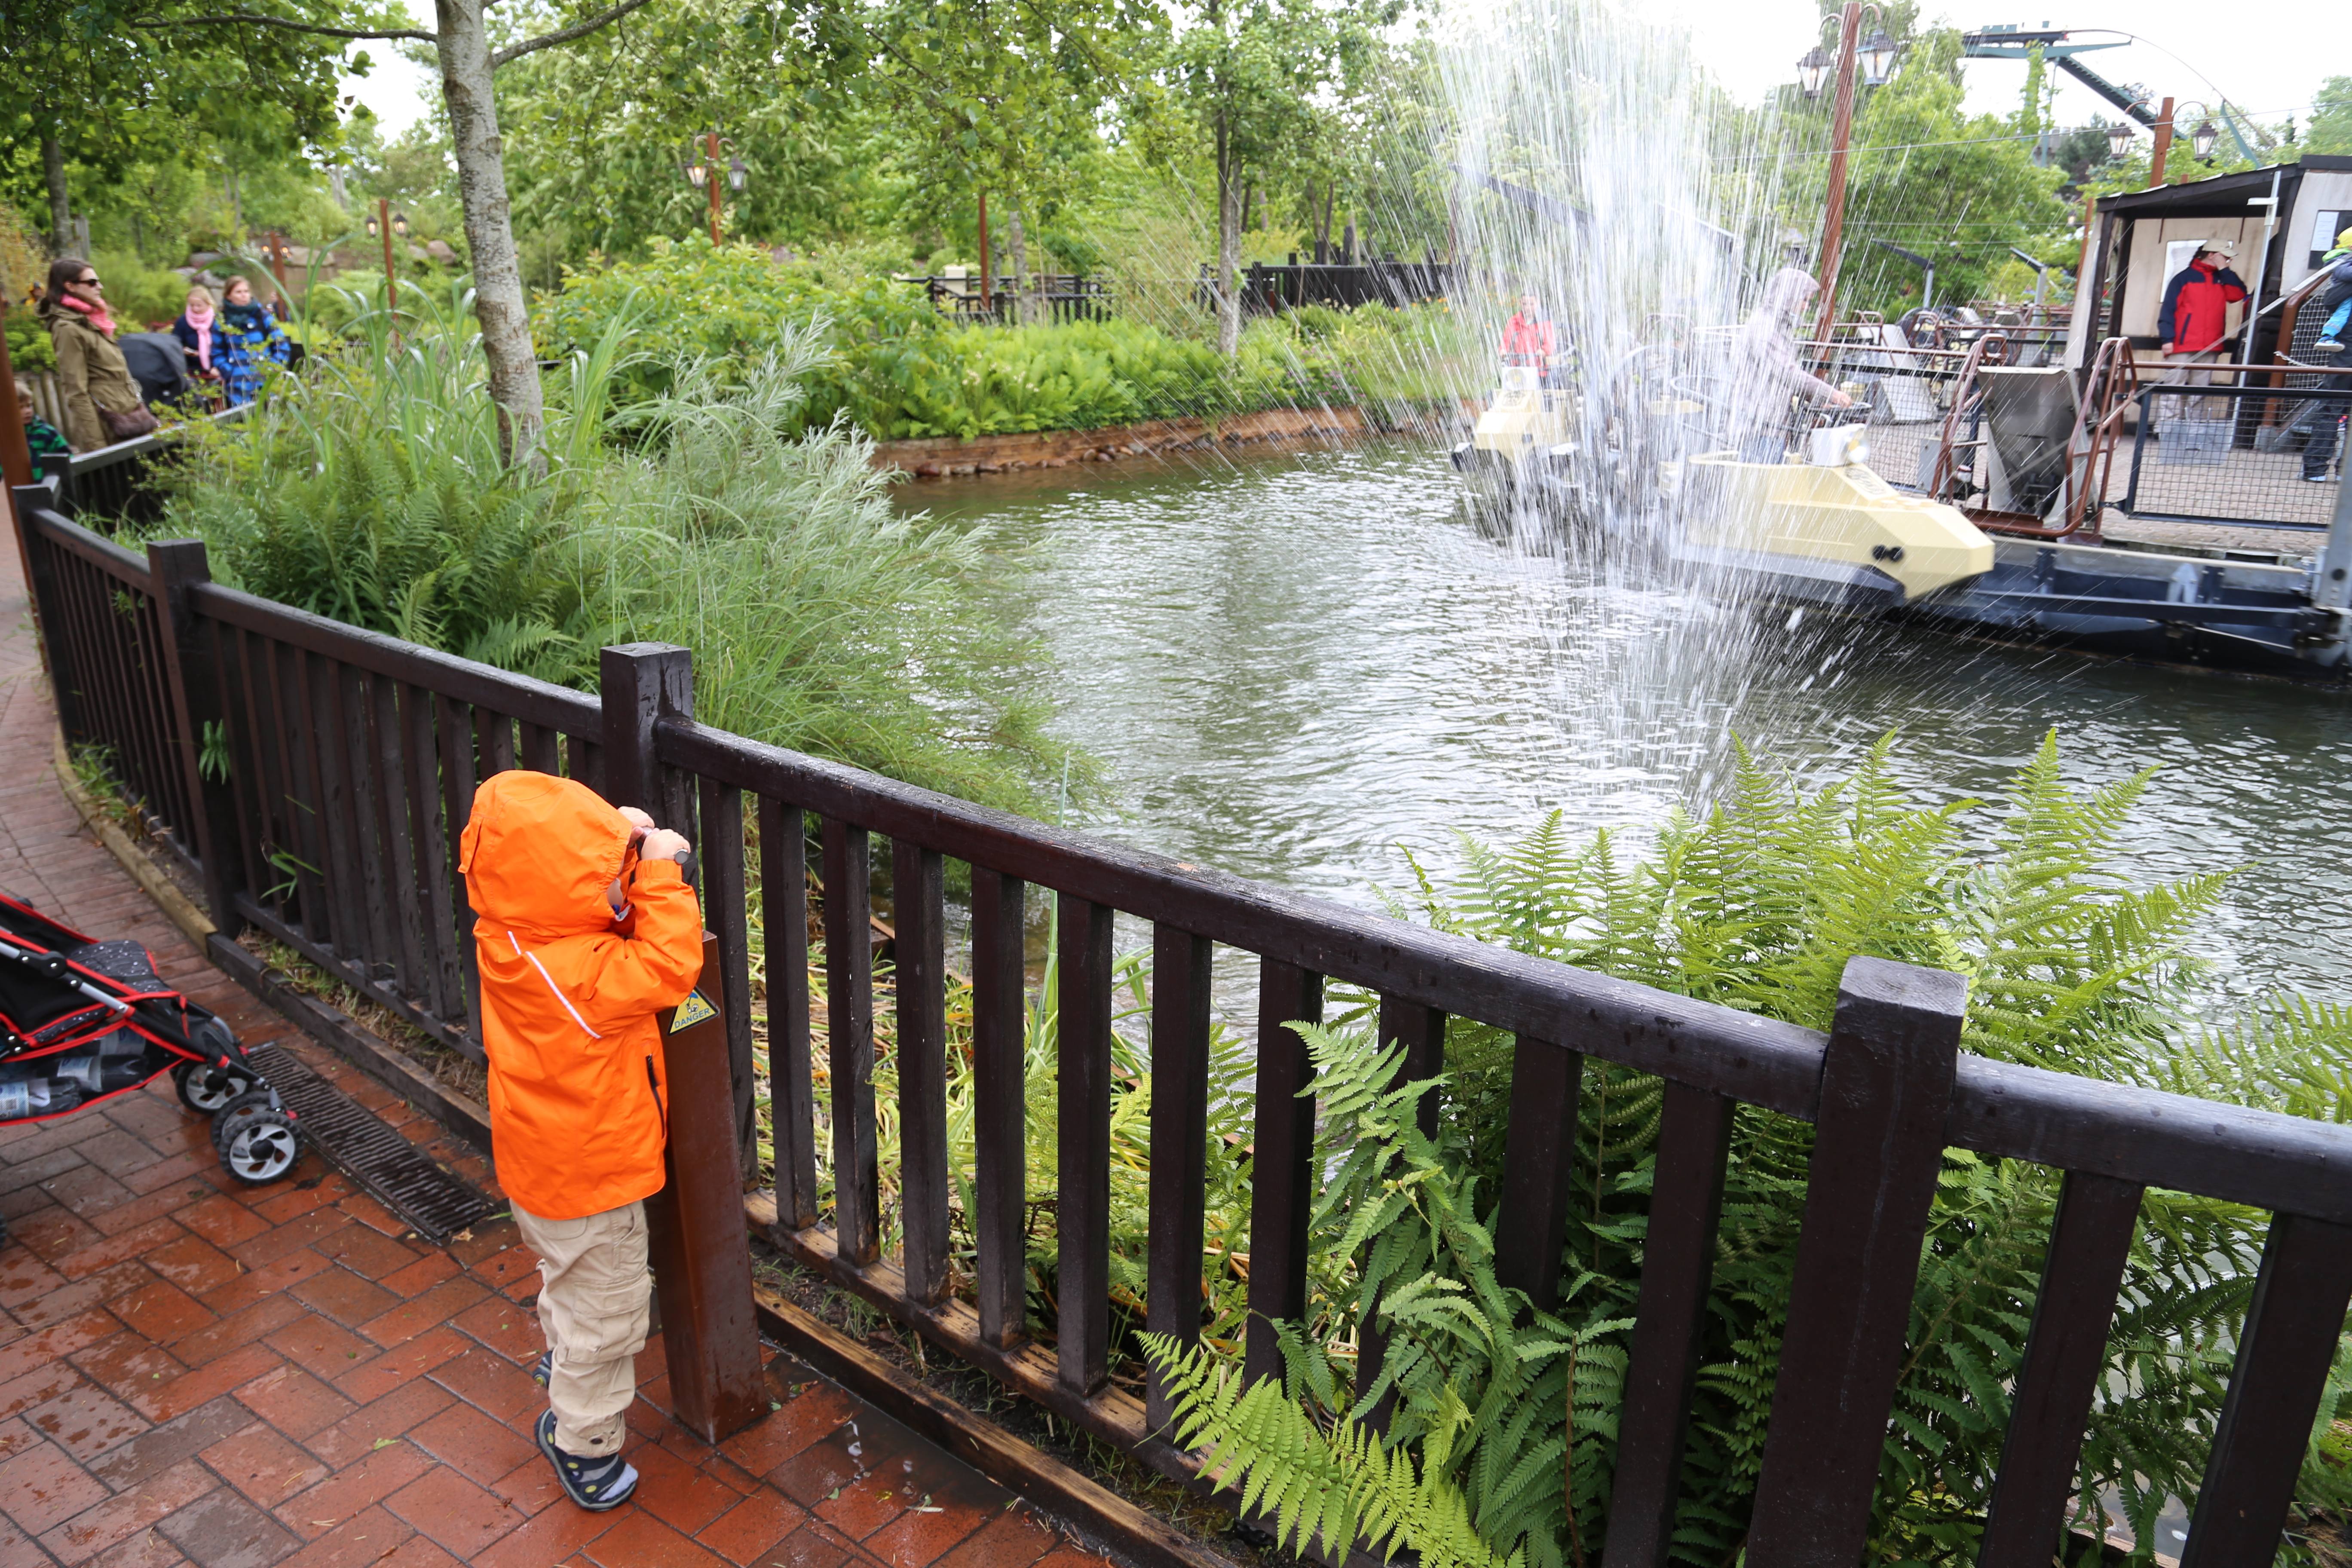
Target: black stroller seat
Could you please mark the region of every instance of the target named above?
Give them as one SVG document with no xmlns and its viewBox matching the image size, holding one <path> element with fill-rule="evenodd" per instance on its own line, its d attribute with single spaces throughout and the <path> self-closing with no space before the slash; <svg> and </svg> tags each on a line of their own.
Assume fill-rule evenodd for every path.
<svg viewBox="0 0 2352 1568">
<path fill-rule="evenodd" d="M 277 1179 L 289 1170 L 300 1152 L 294 1119 L 263 1080 L 226 1022 L 163 982 L 148 950 L 133 941 L 95 941 L 17 900 L 0 893 L 0 1125 L 53 1120 L 136 1090 L 168 1070 L 185 1107 L 214 1117 L 215 1145 L 230 1174 L 255 1185 Z"/>
</svg>

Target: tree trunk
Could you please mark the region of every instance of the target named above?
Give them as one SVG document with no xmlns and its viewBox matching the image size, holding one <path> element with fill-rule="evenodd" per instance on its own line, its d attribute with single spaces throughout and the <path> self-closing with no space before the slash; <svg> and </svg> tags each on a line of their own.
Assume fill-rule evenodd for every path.
<svg viewBox="0 0 2352 1568">
<path fill-rule="evenodd" d="M 1237 161 L 1232 154 L 1225 116 L 1219 114 L 1216 126 L 1215 149 L 1217 170 L 1219 224 L 1218 260 L 1214 290 L 1218 317 L 1217 352 L 1230 358 L 1237 354 L 1241 332 L 1241 304 L 1238 283 L 1241 235 L 1241 195 Z"/>
<path fill-rule="evenodd" d="M 1023 326 L 1034 324 L 1036 315 L 1036 300 L 1027 265 L 1025 234 L 1021 208 L 1016 205 L 1010 212 L 1007 226 L 1007 240 L 1013 272 L 1012 286 L 1015 297 L 1016 321 Z"/>
<path fill-rule="evenodd" d="M 543 471 L 544 405 L 530 331 L 527 305 L 513 232 L 481 0 L 436 0 L 439 63 L 451 130 L 490 395 L 497 407 L 502 456 L 508 463 Z"/>
<path fill-rule="evenodd" d="M 71 242 L 71 218 L 62 145 L 53 134 L 42 137 L 41 147 L 45 174 L 51 212 L 51 249 L 54 256 L 65 256 Z"/>
<path fill-rule="evenodd" d="M 993 310 L 993 288 L 992 246 L 988 220 L 986 191 L 982 189 L 977 193 L 978 215 L 978 244 L 981 276 L 980 309 L 983 316 L 991 316 Z"/>
</svg>

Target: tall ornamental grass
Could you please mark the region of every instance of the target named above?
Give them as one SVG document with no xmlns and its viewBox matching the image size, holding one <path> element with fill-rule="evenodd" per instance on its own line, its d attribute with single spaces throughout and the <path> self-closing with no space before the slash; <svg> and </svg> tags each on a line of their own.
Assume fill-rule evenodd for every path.
<svg viewBox="0 0 2352 1568">
<path fill-rule="evenodd" d="M 781 326 L 749 361 L 720 363 L 650 337 L 647 305 L 629 303 L 546 372 L 549 416 L 544 473 L 503 467 L 468 301 L 459 285 L 444 300 L 404 289 L 399 316 L 347 300 L 345 338 L 239 425 L 202 436 L 162 528 L 207 541 L 218 577 L 257 595 L 560 683 L 593 688 L 599 647 L 617 641 L 671 640 L 695 650 L 699 716 L 724 728 L 993 805 L 1025 810 L 1075 763 L 1042 729 L 1047 709 L 996 581 L 1023 569 L 984 530 L 896 516 L 868 439 L 846 421 L 809 422 L 804 386 L 832 361 L 824 322 Z"/>
</svg>

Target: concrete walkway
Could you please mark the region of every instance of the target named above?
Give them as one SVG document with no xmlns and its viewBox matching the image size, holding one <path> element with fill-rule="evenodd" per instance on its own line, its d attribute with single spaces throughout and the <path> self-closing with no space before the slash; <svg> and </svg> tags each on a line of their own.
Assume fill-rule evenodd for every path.
<svg viewBox="0 0 2352 1568">
<path fill-rule="evenodd" d="M 642 1355 L 630 1457 L 644 1477 L 631 1503 L 593 1515 L 565 1501 L 530 1434 L 543 1400 L 524 1370 L 543 1347 L 533 1311 L 538 1269 L 507 1219 L 483 1225 L 445 1250 L 425 1244 L 311 1152 L 278 1184 L 244 1189 L 219 1170 L 204 1120 L 182 1110 L 166 1079 L 126 1099 L 47 1124 L 0 1129 L 0 1205 L 10 1236 L 0 1254 L 0 1567 L 361 1568 L 717 1565 L 1101 1568 L 1003 1489 L 816 1374 L 780 1355 L 769 1370 L 776 1413 L 714 1451 L 667 1419 L 659 1340 Z M 79 822 L 51 771 L 53 723 L 11 539 L 0 542 L 0 888 L 95 937 L 141 940 L 167 980 L 223 1016 L 248 1044 L 277 1040 L 471 1181 L 496 1188 L 485 1163 L 212 969 Z"/>
</svg>

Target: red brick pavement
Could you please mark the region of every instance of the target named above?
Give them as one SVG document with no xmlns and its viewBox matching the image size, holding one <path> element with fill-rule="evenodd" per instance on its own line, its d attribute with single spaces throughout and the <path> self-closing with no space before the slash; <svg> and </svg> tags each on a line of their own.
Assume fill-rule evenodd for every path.
<svg viewBox="0 0 2352 1568">
<path fill-rule="evenodd" d="M 507 1219 L 483 1225 L 445 1250 L 425 1244 L 312 1152 L 281 1183 L 247 1190 L 219 1170 L 202 1120 L 184 1110 L 165 1082 L 51 1124 L 0 1129 L 0 1205 L 10 1236 L 0 1254 L 0 1567 L 415 1568 L 466 1562 L 489 1568 L 644 1568 L 725 1563 L 813 1568 L 885 1563 L 907 1568 L 1100 1568 L 1014 1497 L 840 1388 L 779 1355 L 769 1373 L 778 1407 L 766 1421 L 713 1450 L 667 1419 L 659 1338 L 640 1357 L 641 1394 L 629 1417 L 641 1485 L 630 1504 L 593 1515 L 564 1500 L 530 1435 L 542 1399 L 524 1370 L 542 1347 L 533 1310 L 538 1270 Z M 486 1163 L 374 1083 L 299 1036 L 207 963 L 79 824 L 51 773 L 53 713 L 41 683 L 13 543 L 0 544 L 0 888 L 96 936 L 142 940 L 168 980 L 226 1018 L 247 1042 L 278 1041 L 470 1180 L 495 1188 Z"/>
</svg>

